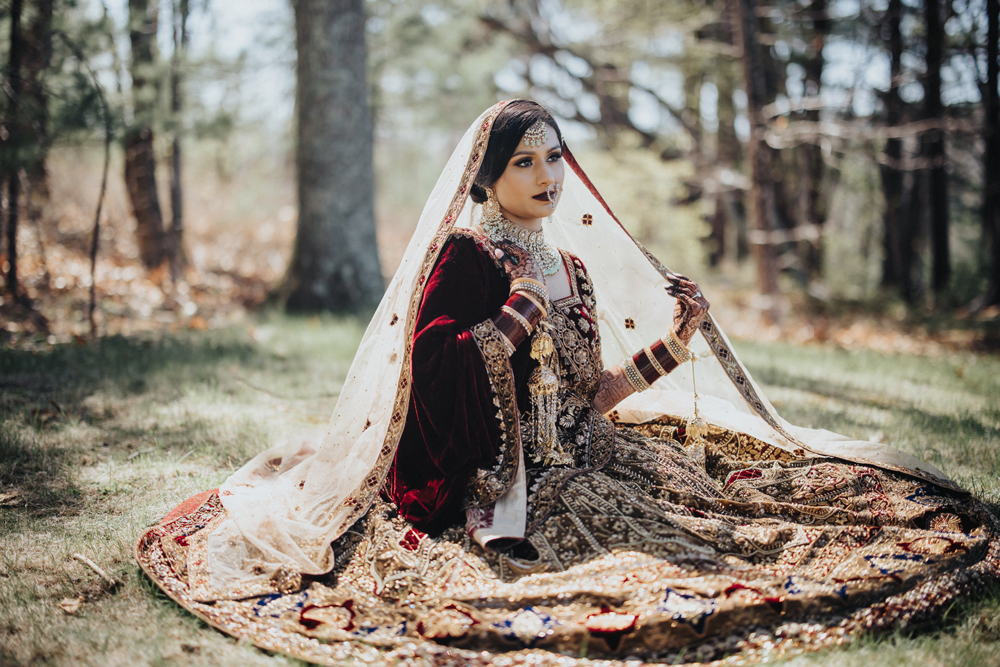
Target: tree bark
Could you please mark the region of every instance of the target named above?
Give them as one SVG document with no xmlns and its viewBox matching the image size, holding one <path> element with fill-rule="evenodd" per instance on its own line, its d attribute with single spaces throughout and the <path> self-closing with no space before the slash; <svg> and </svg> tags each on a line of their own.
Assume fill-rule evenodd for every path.
<svg viewBox="0 0 1000 667">
<path fill-rule="evenodd" d="M 7 78 L 9 82 L 8 116 L 6 144 L 3 158 L 4 174 L 7 184 L 7 195 L 8 201 L 6 226 L 7 256 L 8 267 L 5 277 L 5 286 L 8 293 L 15 298 L 19 295 L 19 286 L 17 264 L 18 257 L 17 236 L 19 217 L 19 182 L 18 171 L 25 140 L 23 129 L 23 79 L 22 75 L 23 43 L 21 25 L 23 6 L 22 0 L 12 0 L 10 10 L 10 40 Z"/>
<path fill-rule="evenodd" d="M 299 216 L 292 262 L 283 291 L 289 311 L 360 311 L 376 305 L 385 289 L 379 263 L 374 215 L 373 126 L 367 97 L 364 0 L 295 0 L 295 15 L 298 59 L 296 104 L 298 121 L 297 152 Z"/>
<path fill-rule="evenodd" d="M 184 77 L 182 71 L 188 46 L 187 22 L 190 6 L 189 0 L 173 0 L 173 52 L 171 60 L 171 111 L 173 126 L 170 191 L 171 195 L 171 224 L 169 234 L 168 250 L 172 277 L 176 281 L 183 266 L 183 209 L 181 129 L 182 123 Z"/>
<path fill-rule="evenodd" d="M 983 306 L 1000 303 L 1000 94 L 998 90 L 998 80 L 1000 73 L 998 46 L 1000 39 L 1000 0 L 987 0 L 987 79 L 984 97 L 984 131 L 985 147 L 983 169 L 984 188 L 982 210 L 984 232 L 990 252 L 990 275 L 989 286 Z"/>
<path fill-rule="evenodd" d="M 903 152 L 903 139 L 891 138 L 886 141 L 883 163 L 880 170 L 886 207 L 884 218 L 884 252 L 882 276 L 882 286 L 896 288 L 905 301 L 912 302 L 916 294 L 913 277 L 914 239 L 912 224 L 906 205 L 904 172 L 901 167 Z M 902 64 L 903 42 L 901 28 L 903 9 L 902 0 L 890 0 L 887 15 L 891 64 L 891 78 L 890 89 L 886 98 L 887 123 L 891 128 L 903 122 L 904 105 L 899 92 L 902 81 Z"/>
<path fill-rule="evenodd" d="M 821 147 L 814 143 L 803 143 L 799 150 L 802 163 L 799 191 L 800 201 L 799 221 L 818 229 L 823 225 L 826 217 L 826 208 L 823 194 L 824 164 Z M 813 0 L 810 10 L 813 22 L 813 37 L 810 56 L 804 61 L 806 97 L 819 96 L 824 65 L 823 51 L 826 36 L 830 33 L 831 23 L 827 11 L 827 0 Z M 822 278 L 822 235 L 814 241 L 802 241 L 800 254 L 807 280 L 811 281 Z M 821 119 L 818 110 L 809 110 L 804 113 L 806 121 L 817 122 Z"/>
<path fill-rule="evenodd" d="M 46 159 L 51 140 L 48 125 L 48 102 L 44 84 L 44 76 L 51 62 L 52 50 L 52 25 L 54 0 L 38 0 L 33 4 L 34 12 L 30 19 L 23 40 L 23 68 L 24 88 L 22 97 L 34 140 L 34 151 L 24 168 L 30 183 L 31 196 L 27 204 L 37 209 L 48 197 Z"/>
<path fill-rule="evenodd" d="M 945 137 L 943 129 L 932 129 L 923 134 L 921 138 L 924 156 L 931 162 L 928 172 L 930 227 L 932 258 L 932 275 L 931 286 L 935 293 L 941 294 L 946 290 L 950 276 L 948 178 L 946 170 Z M 945 36 L 939 0 L 925 0 L 925 15 L 927 34 L 927 75 L 925 81 L 925 116 L 930 119 L 942 119 L 941 91 L 941 71 L 942 49 Z"/>
<path fill-rule="evenodd" d="M 755 0 L 739 0 L 740 20 L 736 22 L 739 41 L 743 51 L 744 84 L 747 97 L 747 112 L 751 127 L 750 139 L 748 145 L 748 159 L 751 170 L 751 182 L 749 216 L 752 229 L 758 233 L 752 250 L 756 259 L 759 291 L 766 295 L 773 295 L 778 293 L 776 249 L 770 238 L 771 232 L 775 229 L 777 217 L 775 187 L 771 172 L 772 150 L 766 143 L 764 137 L 766 127 L 761 111 L 767 102 L 766 95 L 767 83 L 761 51 L 758 41 L 758 23 Z"/>
<path fill-rule="evenodd" d="M 152 124 L 158 95 L 156 64 L 156 45 L 158 5 L 157 0 L 128 0 L 131 50 L 130 72 L 132 80 L 133 125 L 125 131 L 125 181 L 137 224 L 136 235 L 141 259 L 148 268 L 159 266 L 166 256 L 165 247 L 167 241 L 156 187 L 154 137 Z"/>
</svg>

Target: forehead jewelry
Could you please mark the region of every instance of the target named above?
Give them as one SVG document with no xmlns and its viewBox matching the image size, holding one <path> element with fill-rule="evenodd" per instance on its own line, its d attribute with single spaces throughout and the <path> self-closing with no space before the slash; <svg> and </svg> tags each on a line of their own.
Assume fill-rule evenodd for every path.
<svg viewBox="0 0 1000 667">
<path fill-rule="evenodd" d="M 548 129 L 546 125 L 542 120 L 538 120 L 524 134 L 523 139 L 526 146 L 533 147 L 539 147 L 548 141 Z"/>
</svg>

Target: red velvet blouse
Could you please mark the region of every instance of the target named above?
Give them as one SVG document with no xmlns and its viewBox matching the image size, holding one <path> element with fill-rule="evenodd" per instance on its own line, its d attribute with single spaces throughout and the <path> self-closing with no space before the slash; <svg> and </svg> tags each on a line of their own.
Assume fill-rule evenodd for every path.
<svg viewBox="0 0 1000 667">
<path fill-rule="evenodd" d="M 483 357 L 470 329 L 496 315 L 509 297 L 509 280 L 501 264 L 494 258 L 488 240 L 471 232 L 457 231 L 447 240 L 426 286 L 416 322 L 411 360 L 411 394 L 407 420 L 382 493 L 398 507 L 401 515 L 423 531 L 436 532 L 456 523 L 465 523 L 462 505 L 469 479 L 477 469 L 495 466 L 501 442 L 501 432 L 497 417 L 498 408 Z M 599 346 L 591 302 L 589 310 L 580 299 L 581 280 L 587 297 L 591 299 L 589 281 L 578 258 L 563 254 L 570 272 L 574 296 L 567 299 L 563 309 L 571 319 L 586 320 L 573 328 L 587 331 L 578 347 L 596 348 L 599 374 Z M 530 343 L 521 344 L 510 359 L 520 412 L 528 408 L 527 378 L 537 364 L 530 357 Z"/>
</svg>

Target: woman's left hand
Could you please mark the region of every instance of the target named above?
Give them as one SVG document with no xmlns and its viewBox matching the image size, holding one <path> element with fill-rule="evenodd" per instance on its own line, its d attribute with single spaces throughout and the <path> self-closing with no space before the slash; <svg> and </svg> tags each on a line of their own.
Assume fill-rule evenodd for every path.
<svg viewBox="0 0 1000 667">
<path fill-rule="evenodd" d="M 679 274 L 674 274 L 674 277 L 669 279 L 671 284 L 667 288 L 667 292 L 677 299 L 674 312 L 674 331 L 683 343 L 687 345 L 709 311 L 710 304 L 704 296 L 696 283 L 688 278 Z"/>
</svg>

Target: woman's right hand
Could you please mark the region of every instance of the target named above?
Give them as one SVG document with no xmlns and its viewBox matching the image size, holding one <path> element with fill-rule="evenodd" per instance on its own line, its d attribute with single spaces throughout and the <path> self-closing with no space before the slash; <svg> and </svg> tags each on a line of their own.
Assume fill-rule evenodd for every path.
<svg viewBox="0 0 1000 667">
<path fill-rule="evenodd" d="M 511 282 L 521 278 L 526 278 L 534 280 L 545 286 L 545 281 L 539 265 L 531 253 L 511 243 L 505 243 L 495 249 L 496 257 L 501 260 L 505 270 Z M 511 256 L 517 260 L 516 264 L 511 260 Z"/>
</svg>

